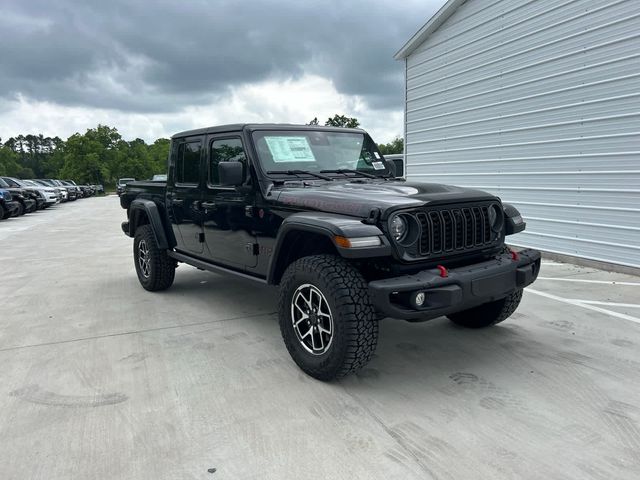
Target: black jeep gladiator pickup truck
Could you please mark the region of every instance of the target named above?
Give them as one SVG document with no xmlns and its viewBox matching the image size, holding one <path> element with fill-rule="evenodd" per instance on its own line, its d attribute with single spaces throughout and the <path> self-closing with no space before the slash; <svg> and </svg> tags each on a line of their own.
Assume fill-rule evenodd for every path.
<svg viewBox="0 0 640 480">
<path fill-rule="evenodd" d="M 486 192 L 445 185 L 417 183 L 394 177 L 392 164 L 387 163 L 368 134 L 360 129 L 289 125 L 235 124 L 187 131 L 172 136 L 167 182 L 129 182 L 119 200 L 129 219 L 121 225 L 125 234 L 133 238 L 134 263 L 140 283 L 149 291 L 165 290 L 173 284 L 176 266 L 180 261 L 202 269 L 238 275 L 261 283 L 279 285 L 279 324 L 289 354 L 303 371 L 317 379 L 328 380 L 356 371 L 369 361 L 377 345 L 378 321 L 385 316 L 419 322 L 445 315 L 457 325 L 473 328 L 486 327 L 505 320 L 515 311 L 522 297 L 522 289 L 535 280 L 540 268 L 540 252 L 528 249 L 517 252 L 505 247 L 505 236 L 522 231 L 526 226 L 517 209 Z"/>
</svg>

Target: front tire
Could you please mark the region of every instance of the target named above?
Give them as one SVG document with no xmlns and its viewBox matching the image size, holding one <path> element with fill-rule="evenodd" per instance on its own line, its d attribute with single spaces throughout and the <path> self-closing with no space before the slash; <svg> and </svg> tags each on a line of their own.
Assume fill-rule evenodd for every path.
<svg viewBox="0 0 640 480">
<path fill-rule="evenodd" d="M 133 247 L 134 259 L 135 266 L 139 281 L 143 288 L 149 291 L 159 291 L 164 290 L 170 287 L 174 281 L 175 275 L 176 262 L 168 256 L 166 251 L 162 250 L 158 247 L 152 227 L 149 225 L 143 225 L 136 230 Z"/>
<path fill-rule="evenodd" d="M 317 379 L 326 381 L 341 377 L 359 370 L 369 362 L 377 346 L 378 324 L 370 299 L 366 282 L 358 270 L 342 258 L 332 255 L 317 255 L 302 258 L 292 263 L 285 272 L 280 285 L 279 314 L 280 329 L 286 347 L 296 364 L 307 374 Z"/>
<path fill-rule="evenodd" d="M 491 302 L 463 311 L 448 315 L 448 318 L 454 323 L 461 326 L 469 328 L 482 328 L 495 325 L 505 320 L 513 314 L 519 305 L 524 291 L 521 289 L 514 292 L 505 298 Z"/>
</svg>

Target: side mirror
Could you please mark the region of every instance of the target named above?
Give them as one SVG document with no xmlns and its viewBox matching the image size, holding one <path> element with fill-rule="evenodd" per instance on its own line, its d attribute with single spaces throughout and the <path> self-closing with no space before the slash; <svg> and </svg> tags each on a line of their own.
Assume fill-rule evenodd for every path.
<svg viewBox="0 0 640 480">
<path fill-rule="evenodd" d="M 236 161 L 228 161 L 218 163 L 219 184 L 222 186 L 239 186 L 244 182 L 243 167 L 243 163 Z"/>
<path fill-rule="evenodd" d="M 402 158 L 386 158 L 386 162 L 391 173 L 395 178 L 400 178 L 404 177 L 404 159 L 402 155 Z"/>
<path fill-rule="evenodd" d="M 395 163 L 396 177 L 401 178 L 399 177 L 404 177 L 405 174 L 404 169 L 404 158 L 398 158 L 393 160 L 394 165 Z"/>
</svg>

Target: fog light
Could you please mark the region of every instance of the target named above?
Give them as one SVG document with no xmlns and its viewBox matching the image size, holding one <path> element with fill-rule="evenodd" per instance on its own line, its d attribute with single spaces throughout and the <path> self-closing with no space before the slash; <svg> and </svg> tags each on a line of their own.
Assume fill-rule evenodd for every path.
<svg viewBox="0 0 640 480">
<path fill-rule="evenodd" d="M 414 298 L 414 302 L 417 307 L 421 307 L 424 303 L 426 298 L 426 296 L 424 292 L 420 292 L 416 294 Z"/>
</svg>

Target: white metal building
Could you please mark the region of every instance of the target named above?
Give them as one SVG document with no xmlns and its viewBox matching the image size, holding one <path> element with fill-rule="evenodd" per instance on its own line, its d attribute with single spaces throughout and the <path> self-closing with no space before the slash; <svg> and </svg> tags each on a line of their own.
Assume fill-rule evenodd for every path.
<svg viewBox="0 0 640 480">
<path fill-rule="evenodd" d="M 519 208 L 528 223 L 527 231 L 512 238 L 513 244 L 627 266 L 640 267 L 640 0 L 449 0 L 395 55 L 406 62 L 405 149 L 408 179 L 472 186 L 493 192 Z"/>
</svg>

